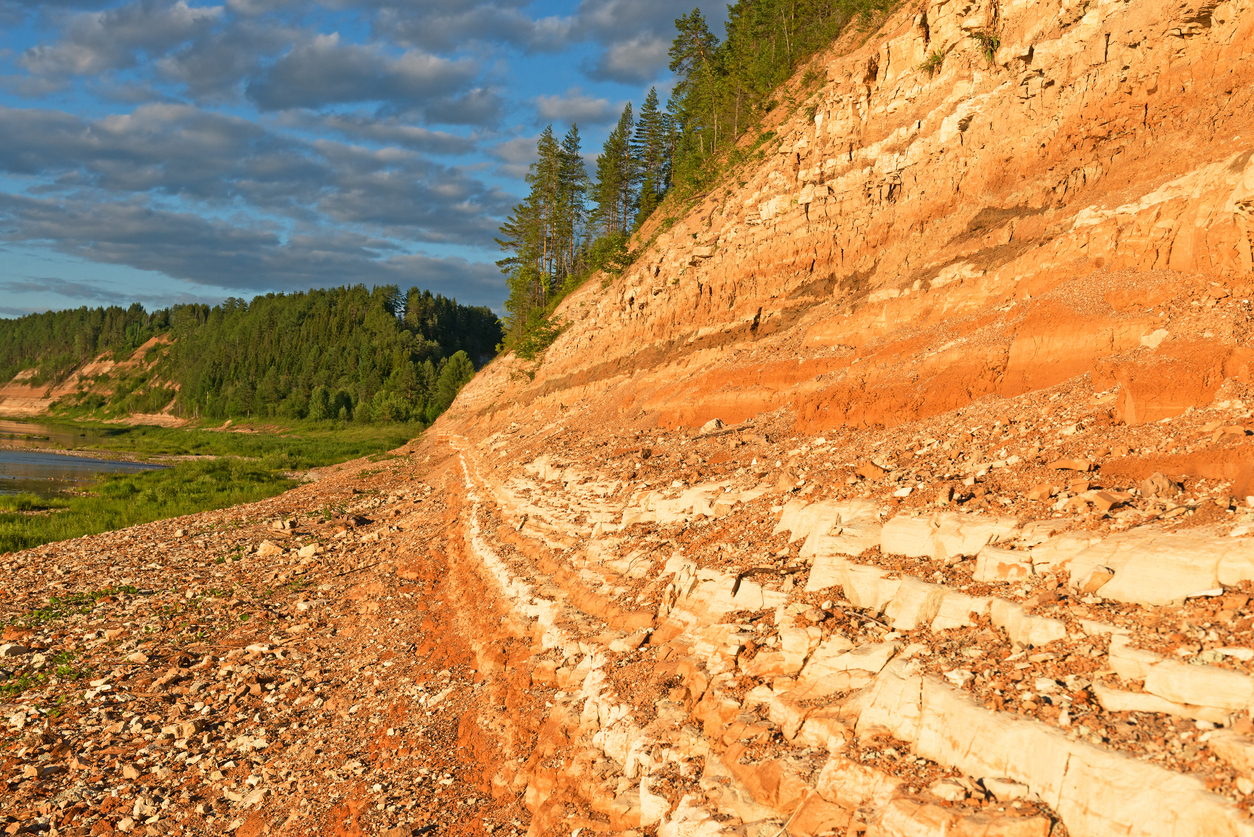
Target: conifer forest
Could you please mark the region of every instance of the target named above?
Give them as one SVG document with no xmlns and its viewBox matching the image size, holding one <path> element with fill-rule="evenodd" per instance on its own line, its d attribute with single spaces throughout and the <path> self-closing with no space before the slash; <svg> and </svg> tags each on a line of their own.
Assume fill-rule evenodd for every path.
<svg viewBox="0 0 1254 837">
<path fill-rule="evenodd" d="M 233 297 L 216 306 L 191 304 L 148 312 L 139 304 L 32 314 L 0 322 L 0 380 L 12 380 L 22 372 L 24 384 L 54 386 L 99 356 L 123 363 L 148 344 L 140 360 L 107 372 L 79 374 L 74 391 L 55 404 L 53 412 L 71 416 L 102 416 L 166 411 L 185 418 L 224 419 L 241 418 L 357 422 L 431 422 L 445 409 L 477 368 L 491 359 L 502 336 L 500 320 L 487 308 L 461 306 L 453 300 L 413 287 L 404 295 L 395 284 L 368 289 L 358 286 L 261 295 L 248 302 Z"/>
</svg>

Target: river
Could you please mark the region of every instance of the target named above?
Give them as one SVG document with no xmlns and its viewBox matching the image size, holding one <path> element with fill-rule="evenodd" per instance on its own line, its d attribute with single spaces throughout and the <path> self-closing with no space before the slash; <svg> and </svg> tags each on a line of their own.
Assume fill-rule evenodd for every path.
<svg viewBox="0 0 1254 837">
<path fill-rule="evenodd" d="M 87 443 L 99 435 L 89 429 L 0 420 L 0 494 L 32 493 L 42 497 L 51 497 L 68 488 L 79 488 L 93 483 L 99 475 L 106 473 L 129 473 L 163 467 L 144 463 L 102 459 L 50 452 L 47 447 L 73 447 Z"/>
</svg>

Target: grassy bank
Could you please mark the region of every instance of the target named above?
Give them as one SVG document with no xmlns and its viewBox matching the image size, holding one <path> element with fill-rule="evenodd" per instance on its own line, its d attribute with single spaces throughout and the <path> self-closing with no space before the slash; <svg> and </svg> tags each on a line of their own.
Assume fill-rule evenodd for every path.
<svg viewBox="0 0 1254 837">
<path fill-rule="evenodd" d="M 422 432 L 421 425 L 404 424 L 341 428 L 330 425 L 271 425 L 258 432 L 225 432 L 213 430 L 76 424 L 91 434 L 79 449 L 130 453 L 142 459 L 184 455 L 214 456 L 218 458 L 181 462 L 160 470 L 108 475 L 88 489 L 87 495 L 47 499 L 28 494 L 0 496 L 0 554 L 61 540 L 114 530 L 151 521 L 250 502 L 276 495 L 295 485 L 283 472 L 327 465 L 397 448 Z"/>
<path fill-rule="evenodd" d="M 76 422 L 72 425 L 90 433 L 76 449 L 109 452 L 123 452 L 145 459 L 182 455 L 201 455 L 248 458 L 269 469 L 292 470 L 322 466 L 393 449 L 420 435 L 423 429 L 421 424 L 350 425 L 342 426 L 329 422 L 295 422 L 287 424 L 267 423 L 264 427 L 225 431 L 199 428 L 169 428 L 153 426 L 121 426 L 96 423 Z"/>
<path fill-rule="evenodd" d="M 111 475 L 98 483 L 88 496 L 45 499 L 28 494 L 0 496 L 0 553 L 20 550 L 46 543 L 113 530 L 161 519 L 253 501 L 278 494 L 295 484 L 273 470 L 242 459 L 224 458 L 183 463 L 171 468 L 126 475 Z"/>
</svg>

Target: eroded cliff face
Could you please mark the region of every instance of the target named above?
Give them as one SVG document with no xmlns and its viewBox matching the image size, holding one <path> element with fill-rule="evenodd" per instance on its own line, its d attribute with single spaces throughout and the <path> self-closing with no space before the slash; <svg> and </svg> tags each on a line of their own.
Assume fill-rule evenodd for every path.
<svg viewBox="0 0 1254 837">
<path fill-rule="evenodd" d="M 477 527 L 466 558 L 486 565 L 535 640 L 534 687 L 556 689 L 541 762 L 520 757 L 510 782 L 525 795 L 533 833 L 557 833 L 575 810 L 600 831 L 656 827 L 661 834 L 1250 835 L 1252 682 L 1251 561 L 1250 303 L 1254 290 L 1254 10 L 1249 3 L 1148 3 L 929 3 L 899 16 L 866 44 L 843 43 L 816 64 L 825 83 L 791 89 L 764 159 L 743 166 L 682 218 L 642 231 L 652 242 L 623 276 L 572 295 L 559 312 L 570 325 L 534 371 L 503 359 L 473 382 L 440 428 L 462 465 Z"/>
<path fill-rule="evenodd" d="M 1184 337 L 1152 302 L 1179 299 L 1216 282 L 1240 295 L 1252 278 L 1251 240 L 1254 235 L 1254 20 L 1247 2 L 949 3 L 898 16 L 881 35 L 851 52 L 816 63 L 827 81 L 819 90 L 794 89 L 796 105 L 765 160 L 747 165 L 665 233 L 607 293 L 593 287 L 573 297 L 561 312 L 572 326 L 550 351 L 533 387 L 510 388 L 510 399 L 632 377 L 620 396 L 668 426 L 697 426 L 714 417 L 733 421 L 785 405 L 796 414 L 796 428 L 816 431 L 848 424 L 886 425 L 943 411 L 988 394 L 1010 397 L 1088 373 L 1121 383 L 1120 416 L 1136 422 L 1158 419 L 1210 398 L 1221 379 L 1247 374 L 1240 332 Z M 1154 370 L 1166 366 L 1202 383 L 1159 388 Z M 990 62 L 979 35 L 996 32 L 1001 42 Z M 946 56 L 934 76 L 920 68 L 933 53 Z M 1168 334 L 1142 353 L 1141 338 L 1166 327 Z"/>
<path fill-rule="evenodd" d="M 278 499 L 4 557 L 5 668 L 18 683 L 63 650 L 92 671 L 89 689 L 69 678 L 0 693 L 9 829 L 65 833 L 478 834 L 826 835 L 996 837 L 1254 836 L 1254 394 L 1250 390 L 1254 141 L 1254 10 L 1249 3 L 1132 3 L 930 4 L 900 14 L 866 44 L 843 43 L 818 64 L 825 83 L 784 96 L 770 151 L 662 232 L 623 276 L 581 289 L 560 310 L 570 324 L 537 370 L 503 357 L 479 374 L 432 430 L 392 459 L 348 464 Z M 106 585 L 142 589 L 97 600 L 90 613 L 50 614 L 49 599 Z M 934 76 L 919 69 L 933 53 L 945 56 Z"/>
</svg>

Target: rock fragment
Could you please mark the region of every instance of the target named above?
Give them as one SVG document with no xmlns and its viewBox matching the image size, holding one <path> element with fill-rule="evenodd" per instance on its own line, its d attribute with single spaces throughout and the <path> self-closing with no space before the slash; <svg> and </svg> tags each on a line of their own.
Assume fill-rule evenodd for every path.
<svg viewBox="0 0 1254 837">
<path fill-rule="evenodd" d="M 1068 470 L 1082 472 L 1088 472 L 1094 469 L 1094 464 L 1090 461 L 1082 459 L 1070 458 L 1063 458 L 1052 462 L 1047 466 L 1053 470 Z"/>
<path fill-rule="evenodd" d="M 1174 497 L 1180 493 L 1180 484 L 1160 472 L 1156 472 L 1140 483 L 1139 488 L 1142 495 L 1146 497 Z"/>
</svg>

